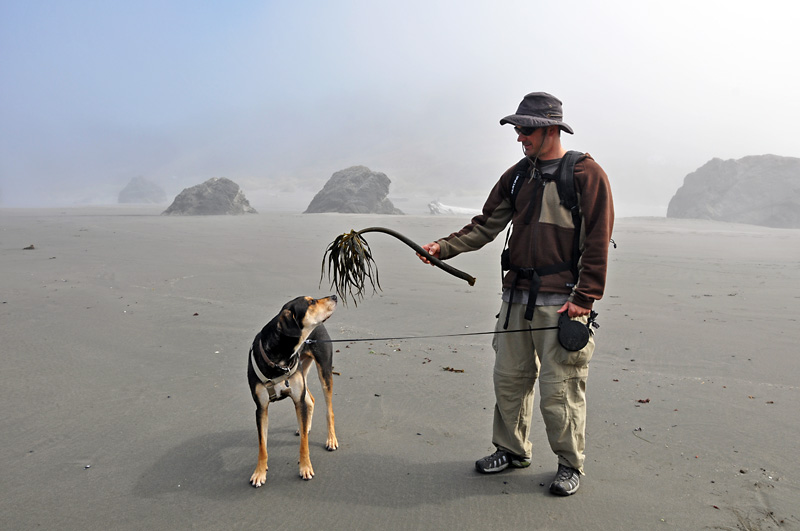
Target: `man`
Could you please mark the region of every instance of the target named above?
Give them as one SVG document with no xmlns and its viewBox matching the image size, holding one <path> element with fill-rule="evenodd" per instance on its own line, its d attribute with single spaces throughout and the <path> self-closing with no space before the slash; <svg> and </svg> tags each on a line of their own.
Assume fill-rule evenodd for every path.
<svg viewBox="0 0 800 531">
<path fill-rule="evenodd" d="M 613 226 L 614 214 L 610 187 L 605 171 L 587 154 L 581 155 L 574 167 L 574 185 L 579 201 L 575 217 L 561 202 L 556 181 L 567 151 L 561 146 L 561 130 L 573 134 L 572 128 L 562 121 L 562 102 L 550 94 L 539 92 L 526 95 L 515 113 L 502 119 L 499 123 L 513 125 L 526 157 L 504 173 L 490 193 L 480 215 L 459 231 L 422 247 L 432 256 L 445 260 L 464 252 L 477 250 L 493 240 L 511 221 L 512 231 L 504 257 L 503 297 L 495 332 L 518 331 L 494 334 L 493 345 L 496 355 L 493 375 L 496 400 L 493 427 L 493 442 L 496 452 L 475 462 L 480 473 L 495 473 L 510 467 L 523 468 L 531 465 L 532 447 L 529 436 L 534 396 L 534 383 L 539 380 L 540 406 L 550 446 L 558 459 L 558 470 L 550 488 L 552 494 L 567 496 L 578 491 L 584 463 L 586 408 L 585 393 L 589 362 L 594 350 L 593 338 L 578 352 L 569 351 L 560 344 L 556 329 L 538 330 L 557 326 L 560 314 L 566 311 L 570 318 L 587 323 L 594 303 L 602 297 L 606 278 L 608 247 Z"/>
</svg>

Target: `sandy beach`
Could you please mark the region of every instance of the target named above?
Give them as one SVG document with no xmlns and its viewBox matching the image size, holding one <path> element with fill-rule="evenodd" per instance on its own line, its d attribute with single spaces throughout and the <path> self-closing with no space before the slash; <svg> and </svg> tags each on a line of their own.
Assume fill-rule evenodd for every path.
<svg viewBox="0 0 800 531">
<path fill-rule="evenodd" d="M 477 278 L 475 287 L 419 262 L 411 249 L 384 234 L 369 235 L 383 290 L 357 304 L 341 305 L 326 325 L 333 339 L 365 341 L 335 343 L 334 406 L 340 449 L 326 452 L 323 409 L 318 406 L 310 438 L 314 480 L 298 478 L 296 418 L 289 400 L 271 405 L 267 485 L 255 490 L 248 482 L 258 455 L 253 405 L 246 383 L 246 359 L 254 335 L 291 297 L 331 293 L 319 280 L 324 249 L 340 233 L 375 225 L 393 228 L 422 244 L 458 229 L 468 220 L 456 217 L 262 213 L 248 216 L 164 217 L 163 207 L 121 206 L 48 209 L 0 209 L 0 334 L 2 338 L 0 437 L 0 529 L 393 529 L 800 529 L 800 415 L 796 412 L 800 397 L 800 231 L 701 221 L 636 218 L 617 219 L 606 296 L 597 306 L 600 326 L 588 383 L 587 474 L 577 495 L 558 499 L 546 491 L 556 467 L 537 408 L 534 418 L 532 467 L 484 477 L 475 472 L 473 462 L 491 451 L 493 353 L 490 335 L 376 341 L 370 338 L 443 335 L 491 331 L 499 305 L 501 241 L 449 262 Z M 319 383 L 313 375 L 310 389 L 322 405 Z"/>
</svg>

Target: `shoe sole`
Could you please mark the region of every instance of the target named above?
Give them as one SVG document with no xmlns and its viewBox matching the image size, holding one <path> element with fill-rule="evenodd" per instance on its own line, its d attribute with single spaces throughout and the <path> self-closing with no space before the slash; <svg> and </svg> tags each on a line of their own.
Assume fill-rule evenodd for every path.
<svg viewBox="0 0 800 531">
<path fill-rule="evenodd" d="M 579 484 L 576 488 L 570 491 L 567 491 L 555 488 L 552 485 L 549 490 L 551 494 L 558 496 L 564 497 L 573 495 L 574 494 L 578 491 L 579 487 Z"/>
<path fill-rule="evenodd" d="M 476 466 L 476 470 L 480 473 L 484 474 L 488 474 L 497 473 L 502 471 L 508 468 L 508 465 L 504 465 L 506 466 L 496 468 L 488 469 L 482 469 Z"/>
<path fill-rule="evenodd" d="M 530 466 L 530 461 L 512 461 L 510 462 L 495 468 L 485 469 L 480 468 L 476 462 L 476 470 L 481 473 L 488 474 L 500 472 L 509 468 L 526 468 Z"/>
<path fill-rule="evenodd" d="M 572 495 L 576 493 L 580 487 L 580 479 L 573 489 L 569 490 L 563 489 L 565 488 L 560 488 L 556 486 L 555 482 L 551 484 L 549 488 L 549 492 L 554 495 L 564 497 Z"/>
</svg>

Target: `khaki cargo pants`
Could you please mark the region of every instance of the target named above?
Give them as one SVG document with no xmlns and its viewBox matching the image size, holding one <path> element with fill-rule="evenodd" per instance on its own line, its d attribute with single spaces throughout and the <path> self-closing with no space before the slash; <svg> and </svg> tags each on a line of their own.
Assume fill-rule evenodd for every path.
<svg viewBox="0 0 800 531">
<path fill-rule="evenodd" d="M 590 338 L 589 343 L 580 352 L 569 352 L 558 343 L 557 330 L 538 331 L 495 334 L 492 344 L 495 351 L 494 384 L 496 399 L 493 428 L 493 442 L 495 446 L 520 456 L 531 457 L 532 447 L 529 436 L 534 400 L 534 385 L 538 377 L 540 394 L 540 407 L 551 449 L 558 457 L 559 463 L 575 468 L 583 474 L 585 440 L 586 406 L 585 395 L 588 365 L 594 351 L 594 339 Z M 525 304 L 512 304 L 508 330 L 557 326 L 559 306 L 536 306 L 532 322 L 524 320 Z M 503 301 L 495 331 L 501 331 L 509 304 Z"/>
</svg>

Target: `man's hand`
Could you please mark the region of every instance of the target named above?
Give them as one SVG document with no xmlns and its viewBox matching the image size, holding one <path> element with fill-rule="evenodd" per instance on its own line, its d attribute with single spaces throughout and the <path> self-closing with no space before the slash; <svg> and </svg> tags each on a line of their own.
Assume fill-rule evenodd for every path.
<svg viewBox="0 0 800 531">
<path fill-rule="evenodd" d="M 439 258 L 440 248 L 439 244 L 433 242 L 422 246 L 422 248 L 432 256 L 438 259 Z M 430 260 L 417 252 L 417 256 L 425 263 L 431 264 Z"/>
<path fill-rule="evenodd" d="M 572 318 L 572 317 L 588 315 L 591 313 L 591 310 L 578 306 L 571 302 L 566 302 L 558 311 L 558 313 L 568 312 L 568 316 Z"/>
</svg>

